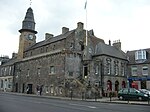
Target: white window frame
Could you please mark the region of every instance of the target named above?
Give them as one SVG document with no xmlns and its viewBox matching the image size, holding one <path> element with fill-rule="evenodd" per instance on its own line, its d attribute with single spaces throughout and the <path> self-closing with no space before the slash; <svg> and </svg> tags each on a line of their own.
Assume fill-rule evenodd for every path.
<svg viewBox="0 0 150 112">
<path fill-rule="evenodd" d="M 146 51 L 144 50 L 139 50 L 135 52 L 135 60 L 147 59 L 146 55 Z"/>
<path fill-rule="evenodd" d="M 148 66 L 143 66 L 142 69 L 142 75 L 147 76 L 148 75 Z M 147 70 L 144 71 L 143 69 L 147 69 Z M 145 72 L 146 72 L 146 73 L 145 74 Z"/>
<path fill-rule="evenodd" d="M 132 76 L 137 76 L 137 67 L 135 66 L 134 65 L 131 69 Z M 136 74 L 135 72 L 136 69 Z"/>
</svg>

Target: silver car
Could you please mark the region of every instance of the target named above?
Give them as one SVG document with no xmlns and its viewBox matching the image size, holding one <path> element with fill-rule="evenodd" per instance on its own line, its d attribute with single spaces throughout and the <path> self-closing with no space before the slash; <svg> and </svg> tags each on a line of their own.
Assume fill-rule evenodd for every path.
<svg viewBox="0 0 150 112">
<path fill-rule="evenodd" d="M 146 89 L 139 89 L 140 91 L 150 96 L 150 91 Z"/>
</svg>

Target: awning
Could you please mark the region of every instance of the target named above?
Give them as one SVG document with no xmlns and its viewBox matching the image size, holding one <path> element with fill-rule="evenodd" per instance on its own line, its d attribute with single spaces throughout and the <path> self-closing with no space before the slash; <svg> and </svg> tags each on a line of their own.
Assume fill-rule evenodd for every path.
<svg viewBox="0 0 150 112">
<path fill-rule="evenodd" d="M 150 77 L 129 77 L 128 80 L 131 81 L 146 81 L 150 80 Z"/>
</svg>

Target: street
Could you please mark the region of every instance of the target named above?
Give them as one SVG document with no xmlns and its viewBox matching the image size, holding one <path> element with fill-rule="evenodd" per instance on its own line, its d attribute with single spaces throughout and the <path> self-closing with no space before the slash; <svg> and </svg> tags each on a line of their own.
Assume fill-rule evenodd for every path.
<svg viewBox="0 0 150 112">
<path fill-rule="evenodd" d="M 11 94 L 4 93 L 0 93 L 0 112 L 149 112 L 150 110 L 150 106 L 139 105 L 121 104 L 111 103 L 107 103 L 93 102 L 79 101 L 65 100 L 57 99 L 43 98 L 39 96 L 35 97 Z"/>
</svg>

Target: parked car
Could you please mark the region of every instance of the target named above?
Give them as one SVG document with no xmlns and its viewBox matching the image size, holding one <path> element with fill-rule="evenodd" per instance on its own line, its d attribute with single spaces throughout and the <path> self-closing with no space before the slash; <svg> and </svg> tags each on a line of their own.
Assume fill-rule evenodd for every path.
<svg viewBox="0 0 150 112">
<path fill-rule="evenodd" d="M 121 100 L 149 100 L 150 98 L 149 96 L 148 98 L 148 95 L 134 88 L 125 88 L 121 89 L 118 93 L 118 98 Z"/>
<path fill-rule="evenodd" d="M 146 89 L 139 89 L 140 91 L 150 96 L 150 91 Z"/>
</svg>

